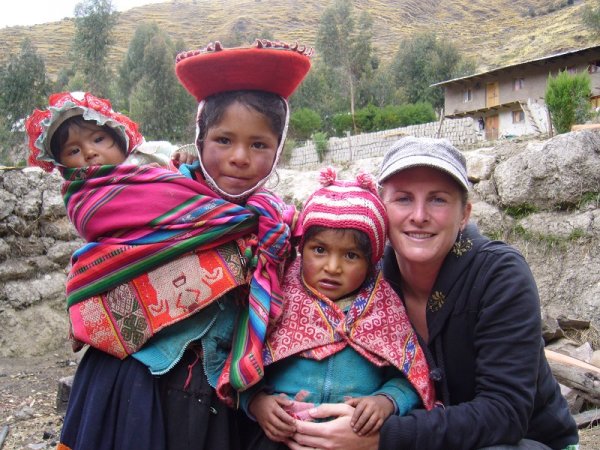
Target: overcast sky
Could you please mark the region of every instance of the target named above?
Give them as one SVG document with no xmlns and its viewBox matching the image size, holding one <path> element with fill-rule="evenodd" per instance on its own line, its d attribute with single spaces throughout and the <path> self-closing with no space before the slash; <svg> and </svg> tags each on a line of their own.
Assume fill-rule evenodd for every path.
<svg viewBox="0 0 600 450">
<path fill-rule="evenodd" d="M 73 17 L 75 5 L 82 0 L 5 0 L 2 4 L 0 14 L 0 29 L 9 26 L 21 25 L 26 26 L 36 24 L 58 21 L 66 17 Z M 152 3 L 168 2 L 170 0 L 112 0 L 113 7 L 119 11 L 123 11 L 134 7 Z"/>
</svg>

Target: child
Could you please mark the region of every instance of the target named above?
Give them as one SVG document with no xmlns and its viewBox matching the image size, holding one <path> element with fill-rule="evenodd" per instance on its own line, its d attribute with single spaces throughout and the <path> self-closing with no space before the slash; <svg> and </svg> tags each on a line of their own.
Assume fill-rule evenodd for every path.
<svg viewBox="0 0 600 450">
<path fill-rule="evenodd" d="M 356 408 L 350 423 L 357 434 L 365 435 L 378 430 L 390 414 L 403 415 L 421 403 L 429 410 L 433 405 L 434 395 L 425 358 L 406 315 L 402 302 L 384 280 L 377 264 L 383 254 L 386 237 L 387 218 L 384 207 L 376 192 L 374 180 L 366 174 L 359 175 L 354 183 L 338 181 L 334 170 L 330 168 L 321 173 L 322 188 L 313 193 L 306 202 L 299 220 L 303 231 L 300 247 L 301 258 L 292 263 L 284 278 L 284 303 L 282 316 L 270 330 L 266 341 L 264 361 L 267 367 L 262 389 L 257 386 L 242 396 L 243 406 L 259 423 L 264 431 L 252 444 L 255 449 L 285 448 L 282 444 L 294 433 L 294 418 L 306 418 L 302 411 L 316 403 L 345 401 Z M 304 401 L 292 403 L 291 398 Z"/>
<path fill-rule="evenodd" d="M 177 147 L 165 141 L 146 142 L 138 130 L 138 125 L 126 116 L 113 110 L 109 101 L 84 92 L 64 92 L 52 94 L 49 98 L 49 107 L 44 110 L 34 110 L 26 122 L 26 130 L 30 138 L 30 149 L 29 164 L 39 166 L 50 172 L 54 167 L 69 168 L 80 168 L 92 165 L 143 164 L 151 164 L 174 168 L 171 158 L 181 164 L 192 163 L 197 157 L 186 152 L 176 151 Z"/>
<path fill-rule="evenodd" d="M 241 444 L 234 412 L 217 399 L 214 388 L 219 380 L 225 396 L 233 387 L 242 389 L 257 382 L 262 375 L 262 343 L 269 313 L 276 315 L 281 297 L 278 274 L 289 249 L 290 220 L 293 216 L 280 199 L 262 187 L 274 169 L 283 147 L 289 114 L 287 100 L 310 68 L 309 52 L 279 43 L 258 42 L 254 47 L 225 50 L 218 45 L 180 55 L 175 69 L 182 84 L 199 100 L 197 146 L 201 161 L 190 169 L 187 177 L 155 167 L 101 166 L 62 170 L 66 180 L 63 190 L 70 219 L 91 244 L 75 253 L 67 283 L 68 308 L 75 336 L 91 345 L 78 368 L 58 448 L 237 449 Z M 267 317 L 257 315 L 266 310 Z"/>
</svg>

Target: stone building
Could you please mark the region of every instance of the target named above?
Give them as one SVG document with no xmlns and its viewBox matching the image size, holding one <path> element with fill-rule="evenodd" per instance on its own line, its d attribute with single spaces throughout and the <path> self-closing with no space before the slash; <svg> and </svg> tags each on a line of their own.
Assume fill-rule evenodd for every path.
<svg viewBox="0 0 600 450">
<path fill-rule="evenodd" d="M 568 51 L 498 68 L 490 71 L 453 79 L 434 84 L 444 89 L 446 118 L 455 118 L 470 117 L 478 123 L 481 130 L 485 132 L 485 139 L 492 140 L 504 137 L 549 133 L 549 116 L 544 100 L 545 92 L 549 75 L 555 75 L 560 71 L 566 70 L 572 73 L 586 71 L 590 74 L 592 81 L 592 106 L 596 107 L 600 106 L 600 46 L 593 46 L 577 50 Z"/>
</svg>

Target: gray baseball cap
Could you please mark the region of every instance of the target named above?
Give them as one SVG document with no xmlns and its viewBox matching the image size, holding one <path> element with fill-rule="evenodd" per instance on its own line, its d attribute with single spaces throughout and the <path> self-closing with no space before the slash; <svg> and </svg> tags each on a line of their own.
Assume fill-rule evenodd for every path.
<svg viewBox="0 0 600 450">
<path fill-rule="evenodd" d="M 461 187 L 468 191 L 469 187 L 466 165 L 466 157 L 446 139 L 439 139 L 407 136 L 397 140 L 386 153 L 381 165 L 377 182 L 381 184 L 387 179 L 398 172 L 412 167 L 425 166 L 435 168 L 444 171 L 453 177 Z"/>
</svg>

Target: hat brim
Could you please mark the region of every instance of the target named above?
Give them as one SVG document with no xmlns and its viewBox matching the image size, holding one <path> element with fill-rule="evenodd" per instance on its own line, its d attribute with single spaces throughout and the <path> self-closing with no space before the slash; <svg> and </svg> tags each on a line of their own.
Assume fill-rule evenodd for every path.
<svg viewBox="0 0 600 450">
<path fill-rule="evenodd" d="M 416 167 L 428 167 L 437 169 L 450 175 L 459 185 L 463 189 L 467 191 L 469 190 L 469 184 L 467 179 L 464 179 L 457 169 L 449 163 L 448 163 L 437 158 L 428 157 L 421 155 L 413 157 L 406 157 L 391 164 L 378 176 L 378 182 L 380 185 L 394 175 L 404 170 Z"/>
<path fill-rule="evenodd" d="M 309 57 L 300 53 L 282 49 L 260 48 L 235 48 L 218 51 L 201 53 L 181 59 L 176 65 L 176 73 L 182 85 L 199 101 L 221 92 L 240 90 L 256 90 L 269 92 L 277 94 L 286 99 L 293 93 L 306 75 L 311 65 Z"/>
</svg>

